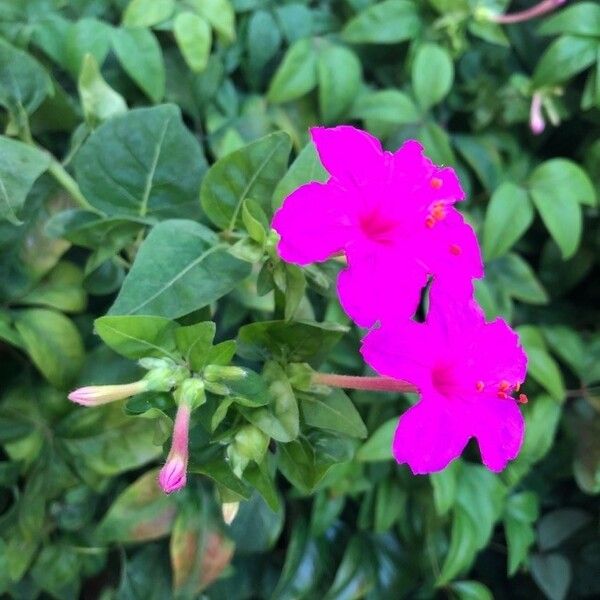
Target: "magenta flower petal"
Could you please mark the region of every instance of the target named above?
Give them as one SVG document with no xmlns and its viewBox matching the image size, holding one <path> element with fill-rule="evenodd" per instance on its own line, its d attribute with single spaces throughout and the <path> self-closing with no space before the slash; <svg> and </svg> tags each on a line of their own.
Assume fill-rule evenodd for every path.
<svg viewBox="0 0 600 600">
<path fill-rule="evenodd" d="M 391 155 L 383 151 L 378 139 L 366 132 L 350 126 L 339 126 L 332 128 L 315 127 L 310 130 L 310 134 L 322 164 L 331 176 L 342 181 L 362 184 L 375 178 L 384 176 L 386 168 L 386 163 Z"/>
<path fill-rule="evenodd" d="M 510 460 L 516 458 L 521 448 L 524 439 L 525 423 L 523 416 L 516 403 L 507 399 L 487 397 L 484 402 L 478 402 L 473 408 L 473 412 L 470 416 L 471 423 L 470 430 L 477 439 L 484 465 L 489 469 L 496 472 L 502 471 Z"/>
<path fill-rule="evenodd" d="M 351 231 L 355 219 L 353 215 L 352 197 L 345 196 L 342 190 L 334 185 L 313 182 L 302 186 L 286 198 L 284 209 L 278 210 L 273 219 L 272 226 L 281 236 L 278 248 L 280 256 L 286 261 L 302 265 L 325 260 L 334 254 L 344 249 L 347 242 L 352 236 Z"/>
<path fill-rule="evenodd" d="M 424 323 L 398 322 L 369 333 L 363 341 L 361 352 L 366 362 L 382 375 L 393 377 L 413 384 L 421 394 L 421 401 L 401 417 L 394 444 L 394 452 L 398 462 L 407 462 L 415 472 L 423 473 L 441 469 L 453 458 L 459 455 L 470 437 L 477 438 L 484 464 L 493 471 L 502 470 L 508 462 L 517 456 L 523 440 L 524 422 L 514 396 L 525 378 L 527 359 L 515 332 L 501 319 L 487 324 L 481 310 L 473 301 L 457 302 L 447 298 L 438 287 L 431 295 L 431 307 Z"/>
<path fill-rule="evenodd" d="M 470 436 L 469 430 L 459 416 L 445 400 L 423 399 L 401 416 L 395 434 L 393 442 L 393 454 L 399 464 L 407 463 L 414 474 L 426 474 L 442 470 L 453 460 L 459 456 L 465 448 Z"/>
</svg>

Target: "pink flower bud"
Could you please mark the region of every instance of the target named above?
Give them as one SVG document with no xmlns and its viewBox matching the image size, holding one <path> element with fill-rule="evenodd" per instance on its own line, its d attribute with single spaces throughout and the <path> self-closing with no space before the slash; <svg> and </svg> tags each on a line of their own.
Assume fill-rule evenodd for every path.
<svg viewBox="0 0 600 600">
<path fill-rule="evenodd" d="M 147 388 L 147 382 L 143 380 L 126 384 L 114 385 L 88 386 L 76 389 L 68 395 L 68 399 L 76 403 L 86 406 L 96 406 L 127 398 L 145 391 Z"/>
<path fill-rule="evenodd" d="M 541 93 L 537 92 L 533 94 L 530 111 L 530 118 L 529 122 L 530 128 L 534 135 L 539 135 L 545 130 L 545 121 L 542 112 L 542 98 Z"/>
<path fill-rule="evenodd" d="M 191 411 L 191 407 L 185 403 L 181 403 L 178 408 L 175 421 L 171 448 L 165 464 L 159 474 L 159 482 L 161 487 L 165 493 L 171 493 L 180 489 L 186 485 L 187 478 L 188 448 L 188 440 Z"/>
</svg>

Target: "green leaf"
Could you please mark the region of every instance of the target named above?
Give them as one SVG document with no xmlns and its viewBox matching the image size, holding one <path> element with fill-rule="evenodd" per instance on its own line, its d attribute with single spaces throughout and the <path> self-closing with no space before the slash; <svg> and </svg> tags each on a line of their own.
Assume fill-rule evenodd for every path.
<svg viewBox="0 0 600 600">
<path fill-rule="evenodd" d="M 302 97 L 316 87 L 318 79 L 317 70 L 318 57 L 312 39 L 300 39 L 289 47 L 271 81 L 267 95 L 268 100 L 275 103 L 287 102 Z"/>
<path fill-rule="evenodd" d="M 483 249 L 487 261 L 503 255 L 518 241 L 529 227 L 533 219 L 533 208 L 527 193 L 520 187 L 511 183 L 505 183 L 496 189 L 490 200 L 486 213 L 483 232 Z"/>
<path fill-rule="evenodd" d="M 457 596 L 458 600 L 494 600 L 494 597 L 489 589 L 482 583 L 475 581 L 457 581 L 450 584 L 449 587 Z"/>
<path fill-rule="evenodd" d="M 44 309 L 27 309 L 15 313 L 15 326 L 22 340 L 25 349 L 36 366 L 48 380 L 57 387 L 62 388 L 70 385 L 81 368 L 84 356 L 84 349 L 80 334 L 72 321 L 60 313 Z"/>
<path fill-rule="evenodd" d="M 127 105 L 123 97 L 107 84 L 100 72 L 97 62 L 91 54 L 85 54 L 78 80 L 78 89 L 86 121 L 92 126 L 127 112 Z"/>
<path fill-rule="evenodd" d="M 448 513 L 455 504 L 458 486 L 458 479 L 461 465 L 460 461 L 452 461 L 444 470 L 430 475 L 430 481 L 432 485 L 435 506 L 437 514 L 442 516 Z"/>
<path fill-rule="evenodd" d="M 319 428 L 339 432 L 351 437 L 366 438 L 368 433 L 361 416 L 348 396 L 342 390 L 336 389 L 327 395 L 305 394 L 301 396 L 301 406 L 303 418 L 308 425 Z"/>
<path fill-rule="evenodd" d="M 274 189 L 286 170 L 291 144 L 289 136 L 281 131 L 264 137 L 218 160 L 210 169 L 203 180 L 200 195 L 202 207 L 213 223 L 222 229 L 231 231 L 239 224 L 243 203 L 248 198 L 254 199 L 266 213 L 270 214 L 270 200 Z"/>
<path fill-rule="evenodd" d="M 282 42 L 281 34 L 278 25 L 271 13 L 266 10 L 257 10 L 249 17 L 246 44 L 246 49 L 248 53 L 248 62 L 251 73 L 258 79 L 262 80 L 262 71 L 272 58 L 277 54 Z"/>
<path fill-rule="evenodd" d="M 310 444 L 305 440 L 299 440 L 284 444 L 279 445 L 280 457 L 279 468 L 288 481 L 302 492 L 308 494 L 312 492 L 323 478 L 334 463 L 321 461 Z"/>
<path fill-rule="evenodd" d="M 265 366 L 262 376 L 268 387 L 266 398 L 269 402 L 269 406 L 253 409 L 239 407 L 240 412 L 252 423 L 273 439 L 284 443 L 293 441 L 298 437 L 300 426 L 298 405 L 292 388 L 283 369 L 277 363 L 269 362 Z"/>
<path fill-rule="evenodd" d="M 420 46 L 416 53 L 412 66 L 412 82 L 415 95 L 422 108 L 426 110 L 440 102 L 449 92 L 452 86 L 454 78 L 454 67 L 451 57 L 445 49 L 435 44 L 427 43 Z"/>
<path fill-rule="evenodd" d="M 225 43 L 231 43 L 236 39 L 235 18 L 234 8 L 229 0 L 188 0 L 189 3 L 198 14 L 206 19 L 219 34 Z"/>
<path fill-rule="evenodd" d="M 334 45 L 328 45 L 319 52 L 317 68 L 319 91 L 319 102 L 320 112 L 324 123 L 330 124 L 344 119 L 358 92 L 362 78 L 362 69 L 361 64 L 355 53 L 345 47 Z"/>
<path fill-rule="evenodd" d="M 240 554 L 247 554 L 267 551 L 275 545 L 282 531 L 284 522 L 284 513 L 282 509 L 275 512 L 269 507 L 260 495 L 255 492 L 250 499 L 240 504 L 239 512 L 227 531 L 236 544 L 236 552 Z"/>
<path fill-rule="evenodd" d="M 523 342 L 528 358 L 528 372 L 530 376 L 549 392 L 554 399 L 560 402 L 564 400 L 565 396 L 565 388 L 561 372 L 556 362 L 545 349 L 537 347 L 532 347 L 524 341 Z"/>
<path fill-rule="evenodd" d="M 271 357 L 284 362 L 306 362 L 317 363 L 326 357 L 330 350 L 341 338 L 347 328 L 331 323 L 317 323 L 300 321 L 296 322 L 274 321 L 267 321 L 245 325 L 240 328 L 238 334 L 238 352 L 241 357 L 253 360 L 264 360 Z"/>
<path fill-rule="evenodd" d="M 399 420 L 395 417 L 379 426 L 362 447 L 357 450 L 356 458 L 362 462 L 385 461 L 392 459 L 392 440 Z"/>
<path fill-rule="evenodd" d="M 572 578 L 572 570 L 569 560 L 561 554 L 554 553 L 552 554 L 537 554 L 532 557 L 530 564 L 530 571 L 533 579 L 549 600 L 565 600 Z"/>
<path fill-rule="evenodd" d="M 179 327 L 175 332 L 175 338 L 178 350 L 183 356 L 193 371 L 198 372 L 208 363 L 213 340 L 215 336 L 216 328 L 215 322 L 209 322 L 198 323 L 194 325 L 183 327 Z"/>
<path fill-rule="evenodd" d="M 569 34 L 577 36 L 583 36 L 600 37 L 600 6 L 594 2 L 581 2 L 563 9 L 559 13 L 546 18 L 542 24 L 538 29 L 538 33 L 545 35 Z"/>
<path fill-rule="evenodd" d="M 16 225 L 21 223 L 17 215 L 20 211 L 35 181 L 50 165 L 51 159 L 49 154 L 26 144 L 0 135 L 0 219 L 5 219 Z"/>
<path fill-rule="evenodd" d="M 80 268 L 69 262 L 63 261 L 57 264 L 31 291 L 21 298 L 21 303 L 47 306 L 65 312 L 80 312 L 85 309 L 87 302 L 87 296 L 82 286 L 83 282 L 83 273 Z"/>
<path fill-rule="evenodd" d="M 72 546 L 64 544 L 49 544 L 42 549 L 31 570 L 31 575 L 36 585 L 50 593 L 53 598 L 73 598 L 79 596 L 80 581 L 78 575 L 80 568 L 80 558 Z"/>
<path fill-rule="evenodd" d="M 533 526 L 539 515 L 539 502 L 536 493 L 525 491 L 511 496 L 508 498 L 504 520 L 504 525 L 508 549 L 508 575 L 513 576 L 517 570 L 527 559 L 530 548 L 535 541 L 535 533 Z"/>
<path fill-rule="evenodd" d="M 116 499 L 96 529 L 95 536 L 99 543 L 116 542 L 141 542 L 165 537 L 171 530 L 176 512 L 176 504 L 173 497 L 165 495 L 158 484 L 158 470 L 150 470 L 125 489 Z"/>
<path fill-rule="evenodd" d="M 511 296 L 519 300 L 532 304 L 544 304 L 548 302 L 548 297 L 546 292 L 536 277 L 532 269 L 518 254 L 509 253 L 488 263 L 487 273 L 488 283 L 492 283 L 496 284 Z"/>
<path fill-rule="evenodd" d="M 557 548 L 578 531 L 592 520 L 592 515 L 584 510 L 575 508 L 561 508 L 545 514 L 537 524 L 537 532 L 538 546 L 541 551 L 547 551 Z"/>
<path fill-rule="evenodd" d="M 366 8 L 347 23 L 342 31 L 342 36 L 346 41 L 354 43 L 366 43 L 385 44 L 401 42 L 416 37 L 422 27 L 417 10 L 413 3 L 405 0 L 386 0 Z"/>
<path fill-rule="evenodd" d="M 250 265 L 235 258 L 219 246 L 217 235 L 201 224 L 185 220 L 166 220 L 155 226 L 139 249 L 136 259 L 110 311 L 111 314 L 147 314 L 175 318 L 188 314 L 211 303 L 228 293 L 249 274 Z"/>
<path fill-rule="evenodd" d="M 464 509 L 459 507 L 455 510 L 452 525 L 451 536 L 451 540 L 442 569 L 436 583 L 440 586 L 447 584 L 459 574 L 468 570 L 473 561 L 477 551 L 477 539 L 474 532 L 477 527 L 477 521 L 473 521 Z"/>
<path fill-rule="evenodd" d="M 563 82 L 586 69 L 596 61 L 597 50 L 600 46 L 600 41 L 594 38 L 589 38 L 565 35 L 553 42 L 541 57 L 533 74 L 533 84 L 536 88 Z"/>
<path fill-rule="evenodd" d="M 27 53 L 15 48 L 0 38 L 0 105 L 5 107 L 10 112 L 13 119 L 17 119 L 23 110 L 26 114 L 31 114 L 38 108 L 45 98 L 53 92 L 53 86 L 49 76 L 39 63 Z"/>
<path fill-rule="evenodd" d="M 310 141 L 300 152 L 274 190 L 272 204 L 274 209 L 279 208 L 286 197 L 303 184 L 314 181 L 324 182 L 329 176 L 321 164 L 314 146 Z"/>
<path fill-rule="evenodd" d="M 583 341 L 578 333 L 566 326 L 556 325 L 543 327 L 543 335 L 552 351 L 566 363 L 583 379 L 585 378 L 586 364 L 586 352 Z"/>
<path fill-rule="evenodd" d="M 178 14 L 173 23 L 175 38 L 185 60 L 188 65 L 193 72 L 200 73 L 206 68 L 210 54 L 212 43 L 212 35 L 210 26 L 205 19 L 192 12 L 186 11 Z"/>
<path fill-rule="evenodd" d="M 123 25 L 127 27 L 149 27 L 166 20 L 172 15 L 175 7 L 175 0 L 131 0 L 128 5 L 123 15 Z"/>
<path fill-rule="evenodd" d="M 165 68 L 161 48 L 154 34 L 147 29 L 134 29 L 114 28 L 111 33 L 111 39 L 114 52 L 123 69 L 148 97 L 154 102 L 158 102 L 163 98 L 165 91 Z"/>
<path fill-rule="evenodd" d="M 183 124 L 179 108 L 173 105 L 164 105 L 156 107 L 135 109 L 106 122 L 91 134 L 75 157 L 76 178 L 84 195 L 93 206 L 108 215 L 121 216 L 152 216 L 158 218 L 189 216 L 198 216 L 197 191 L 202 177 L 206 169 L 206 162 L 198 142 Z"/>
<path fill-rule="evenodd" d="M 145 357 L 162 357 L 177 358 L 174 353 L 176 349 L 175 336 L 179 334 L 176 323 L 164 317 L 154 316 L 134 315 L 130 316 L 106 316 L 96 319 L 94 323 L 95 331 L 102 339 L 105 344 L 121 355 L 131 359 L 139 359 Z"/>
<path fill-rule="evenodd" d="M 399 125 L 417 122 L 421 117 L 412 99 L 406 94 L 400 91 L 393 89 L 370 91 L 358 97 L 352 106 L 350 114 L 353 118 L 366 120 L 371 119 L 378 121 L 383 121 Z"/>
</svg>

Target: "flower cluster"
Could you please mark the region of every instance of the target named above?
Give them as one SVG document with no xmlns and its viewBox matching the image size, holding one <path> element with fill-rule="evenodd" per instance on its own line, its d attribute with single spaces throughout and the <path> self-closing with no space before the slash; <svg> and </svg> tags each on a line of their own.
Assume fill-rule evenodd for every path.
<svg viewBox="0 0 600 600">
<path fill-rule="evenodd" d="M 415 474 L 442 470 L 450 461 L 460 455 L 471 436 L 477 439 L 484 464 L 493 471 L 500 471 L 518 454 L 523 439 L 524 421 L 517 404 L 527 400 L 518 390 L 525 377 L 527 360 L 517 336 L 501 318 L 488 324 L 473 297 L 473 280 L 483 276 L 482 256 L 475 234 L 454 205 L 466 198 L 454 169 L 437 167 L 423 153 L 423 147 L 412 139 L 395 152 L 384 151 L 379 141 L 368 133 L 349 126 L 311 129 L 311 135 L 321 161 L 330 176 L 326 183 L 310 182 L 291 193 L 275 215 L 271 226 L 280 234 L 278 249 L 282 259 L 302 266 L 344 254 L 348 265 L 338 276 L 337 287 L 341 305 L 358 326 L 372 328 L 363 340 L 361 352 L 366 362 L 382 375 L 409 382 L 418 389 L 422 400 L 400 417 L 393 444 L 393 453 L 399 463 L 407 463 Z M 424 288 L 430 281 L 430 307 L 423 324 L 414 320 Z"/>
</svg>

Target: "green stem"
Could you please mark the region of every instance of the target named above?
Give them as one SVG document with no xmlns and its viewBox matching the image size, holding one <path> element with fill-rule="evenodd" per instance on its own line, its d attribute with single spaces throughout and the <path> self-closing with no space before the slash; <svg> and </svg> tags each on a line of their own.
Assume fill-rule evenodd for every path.
<svg viewBox="0 0 600 600">
<path fill-rule="evenodd" d="M 405 392 L 417 392 L 414 386 L 403 381 L 385 377 L 353 376 L 314 372 L 312 376 L 312 383 L 334 387 L 352 389 L 378 391 Z"/>
<path fill-rule="evenodd" d="M 56 180 L 68 193 L 79 206 L 83 209 L 100 214 L 98 210 L 89 203 L 82 193 L 77 183 L 61 164 L 53 157 L 52 158 L 48 171 Z"/>
</svg>

